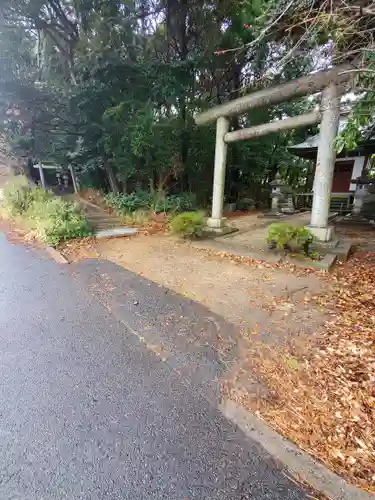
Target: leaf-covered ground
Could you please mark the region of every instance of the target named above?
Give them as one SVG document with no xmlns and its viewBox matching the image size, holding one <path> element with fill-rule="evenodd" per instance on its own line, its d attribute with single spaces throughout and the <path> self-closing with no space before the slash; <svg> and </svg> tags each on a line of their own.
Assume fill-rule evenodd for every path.
<svg viewBox="0 0 375 500">
<path fill-rule="evenodd" d="M 283 434 L 324 462 L 332 469 L 346 476 L 360 487 L 375 491 L 375 253 L 362 253 L 357 255 L 331 277 L 334 281 L 333 294 L 319 299 L 325 301 L 331 312 L 331 318 L 317 333 L 315 340 L 307 348 L 295 347 L 280 352 L 260 345 L 254 350 L 254 342 L 248 345 L 247 362 L 256 367 L 269 389 L 256 397 L 239 389 L 238 380 L 246 368 L 246 362 L 230 385 L 226 387 L 231 397 L 253 410 Z"/>
</svg>

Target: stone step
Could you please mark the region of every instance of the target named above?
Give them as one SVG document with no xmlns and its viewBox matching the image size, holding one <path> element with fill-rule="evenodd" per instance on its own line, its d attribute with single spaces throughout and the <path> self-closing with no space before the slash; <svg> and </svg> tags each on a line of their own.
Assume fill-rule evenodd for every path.
<svg viewBox="0 0 375 500">
<path fill-rule="evenodd" d="M 103 219 L 95 219 L 88 217 L 85 219 L 92 223 L 107 223 L 121 224 L 121 220 L 119 219 L 101 218 Z"/>
<path fill-rule="evenodd" d="M 107 215 L 94 216 L 90 214 L 85 214 L 86 218 L 92 220 L 120 220 L 120 218 L 118 217 Z"/>
<path fill-rule="evenodd" d="M 85 213 L 87 216 L 96 217 L 96 218 L 101 217 L 110 217 L 117 218 L 119 217 L 115 214 L 104 212 L 95 212 L 85 211 Z"/>
<path fill-rule="evenodd" d="M 111 228 L 117 227 L 121 227 L 122 225 L 118 223 L 99 223 L 97 224 L 91 224 L 92 227 L 96 229 Z"/>
<path fill-rule="evenodd" d="M 118 237 L 131 236 L 137 234 L 138 230 L 136 228 L 128 227 L 120 227 L 122 228 L 117 228 L 109 229 L 101 231 L 98 231 L 95 237 L 99 239 L 104 238 L 109 238 Z"/>
<path fill-rule="evenodd" d="M 120 219 L 117 215 L 106 212 L 100 209 L 96 209 L 90 206 L 84 205 L 83 207 L 85 216 L 90 226 L 97 232 L 111 230 L 117 228 L 121 228 L 123 225 Z"/>
<path fill-rule="evenodd" d="M 120 220 L 120 218 L 118 217 L 105 214 L 98 215 L 86 214 L 85 214 L 87 219 L 88 218 L 94 220 Z"/>
</svg>

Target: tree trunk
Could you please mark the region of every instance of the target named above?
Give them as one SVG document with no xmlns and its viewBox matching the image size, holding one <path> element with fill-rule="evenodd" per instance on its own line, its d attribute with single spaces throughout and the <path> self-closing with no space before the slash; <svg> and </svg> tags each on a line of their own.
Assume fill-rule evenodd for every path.
<svg viewBox="0 0 375 500">
<path fill-rule="evenodd" d="M 119 190 L 116 178 L 112 168 L 109 164 L 107 159 L 103 159 L 104 167 L 105 170 L 108 177 L 108 179 L 111 191 L 115 194 L 119 194 Z"/>
</svg>

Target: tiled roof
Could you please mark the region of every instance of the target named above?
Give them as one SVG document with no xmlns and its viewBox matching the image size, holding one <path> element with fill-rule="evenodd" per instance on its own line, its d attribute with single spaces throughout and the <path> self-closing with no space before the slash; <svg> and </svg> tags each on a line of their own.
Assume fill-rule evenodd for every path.
<svg viewBox="0 0 375 500">
<path fill-rule="evenodd" d="M 313 149 L 318 147 L 319 138 L 319 134 L 316 134 L 316 135 L 308 137 L 304 142 L 289 147 L 290 150 L 297 149 Z M 349 120 L 345 117 L 341 117 L 343 118 L 340 118 L 339 127 L 339 133 L 341 133 L 345 128 L 348 121 Z"/>
</svg>

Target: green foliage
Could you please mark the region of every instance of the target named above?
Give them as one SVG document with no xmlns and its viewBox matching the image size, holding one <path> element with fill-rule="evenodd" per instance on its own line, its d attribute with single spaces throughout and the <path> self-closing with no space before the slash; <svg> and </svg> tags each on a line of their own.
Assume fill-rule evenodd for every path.
<svg viewBox="0 0 375 500">
<path fill-rule="evenodd" d="M 4 23 L 11 27 L 0 27 L 0 60 L 3 53 L 4 83 L 0 107 L 6 117 L 5 128 L 15 151 L 24 155 L 57 161 L 65 166 L 72 161 L 80 172 L 81 185 L 116 191 L 114 184 L 118 183 L 118 191 L 131 191 L 137 186 L 167 194 L 191 191 L 197 194 L 199 205 L 211 203 L 215 126 L 197 127 L 193 119 L 195 113 L 246 92 L 256 90 L 260 75 L 268 74 L 267 86 L 309 71 L 310 60 L 308 56 L 296 58 L 294 62 L 279 68 L 276 75 L 270 70 L 290 47 L 283 42 L 277 45 L 265 43 L 255 51 L 242 51 L 239 57 L 213 55 L 215 51 L 252 42 L 262 28 L 257 19 L 269 5 L 269 0 L 239 3 L 234 0 L 213 3 L 206 0 L 191 0 L 185 4 L 145 0 L 139 8 L 132 4 L 108 0 L 60 1 L 44 0 L 5 0 L 0 8 Z M 286 147 L 293 142 L 301 142 L 309 131 L 297 132 L 291 131 L 234 145 L 229 151 L 226 194 L 234 198 L 251 196 L 270 180 L 281 165 L 289 165 L 284 176 L 296 186 L 304 176 L 300 161 L 295 159 Z M 275 106 L 271 109 L 257 110 L 241 118 L 244 127 L 302 112 L 312 104 L 305 99 L 295 103 Z M 196 204 L 156 194 L 150 205 L 156 211 L 192 210 Z M 124 202 L 123 212 L 130 212 L 143 204 L 131 199 Z M 17 116 L 6 116 L 12 102 L 20 108 Z M 232 179 L 231 174 L 241 169 L 242 181 Z"/>
<path fill-rule="evenodd" d="M 22 215 L 29 210 L 30 207 L 36 203 L 42 204 L 54 197 L 53 193 L 45 190 L 42 188 L 29 183 L 26 177 L 22 176 L 17 176 L 15 179 L 7 183 L 4 189 L 4 197 L 3 204 L 6 210 L 13 216 Z"/>
<path fill-rule="evenodd" d="M 314 260 L 320 260 L 321 256 L 319 252 L 315 251 L 313 251 L 309 253 L 310 258 Z"/>
<path fill-rule="evenodd" d="M 193 238 L 201 236 L 205 225 L 206 219 L 204 212 L 200 211 L 196 211 L 194 212 L 186 212 L 176 215 L 171 221 L 171 227 L 172 233 L 184 238 Z"/>
<path fill-rule="evenodd" d="M 152 209 L 155 213 L 164 212 L 168 213 L 188 211 L 197 208 L 196 197 L 193 193 L 182 193 L 178 195 L 170 195 L 168 196 L 163 193 L 156 193 L 153 199 Z"/>
<path fill-rule="evenodd" d="M 28 196 L 28 205 L 30 206 L 36 203 L 41 204 L 41 205 L 48 202 L 50 200 L 54 198 L 54 195 L 52 191 L 48 191 L 42 188 L 43 187 L 30 186 L 30 188 Z"/>
<path fill-rule="evenodd" d="M 272 223 L 268 228 L 266 240 L 272 250 L 272 248 L 291 250 L 292 248 L 294 251 L 303 250 L 306 255 L 308 254 L 309 247 L 313 241 L 313 236 L 309 229 L 305 227 L 301 227 L 286 223 Z"/>
<path fill-rule="evenodd" d="M 350 151 L 355 149 L 361 141 L 364 136 L 368 135 L 368 129 L 371 136 L 374 125 L 375 101 L 375 91 L 367 91 L 364 96 L 363 93 L 353 105 L 347 124 L 343 131 L 337 136 L 335 144 L 337 153 L 340 153 L 345 150 Z M 373 78 L 365 77 L 367 78 L 362 77 L 361 79 L 364 85 L 370 88 L 373 84 Z M 372 70 L 375 74 L 375 61 L 371 61 L 368 68 L 371 73 Z"/>
<path fill-rule="evenodd" d="M 0 8 L 0 60 L 3 71 L 0 77 L 0 108 L 3 126 L 14 151 L 26 156 L 57 161 L 64 166 L 73 162 L 80 172 L 81 185 L 117 192 L 134 190 L 136 186 L 157 193 L 147 206 L 156 211 L 192 210 L 196 204 L 171 199 L 170 193 L 191 191 L 196 193 L 200 206 L 211 203 L 215 126 L 196 127 L 193 114 L 227 100 L 307 74 L 315 67 L 316 61 L 333 63 L 325 51 L 328 38 L 342 54 L 349 45 L 345 42 L 355 31 L 347 19 L 351 9 L 340 9 L 334 3 L 335 16 L 324 7 L 313 14 L 306 11 L 305 2 L 295 2 L 280 18 L 280 2 L 272 0 L 210 2 L 206 0 L 177 1 L 143 0 L 139 3 L 104 0 L 4 0 Z M 291 144 L 301 142 L 317 129 L 288 131 L 240 142 L 229 148 L 225 193 L 228 200 L 259 196 L 278 170 L 282 171 L 283 178 L 295 188 L 304 186 L 307 173 L 306 162 L 295 157 L 288 148 Z M 247 127 L 303 113 L 316 105 L 309 97 L 246 113 L 238 120 L 233 116 L 231 127 Z M 373 113 L 374 93 L 367 92 L 365 98 L 361 99 L 346 131 L 337 142 L 338 150 L 358 144 L 360 127 L 370 122 Z M 127 199 L 108 201 L 125 213 L 144 208 L 145 204 L 135 196 Z M 295 27 L 304 25 L 306 15 L 312 26 L 311 37 L 308 32 L 301 38 Z M 373 51 L 368 49 L 365 60 L 366 70 L 371 69 Z M 361 79 L 361 87 L 372 88 L 372 75 L 369 71 L 367 81 Z M 360 15 L 352 22 L 361 24 Z"/>
<path fill-rule="evenodd" d="M 121 214 L 126 215 L 141 210 L 150 210 L 156 213 L 165 212 L 179 212 L 189 210 L 196 208 L 196 198 L 194 194 L 190 193 L 182 193 L 179 195 L 172 195 L 168 196 L 163 192 L 156 191 L 154 194 L 146 191 L 138 190 L 129 194 L 121 194 L 115 195 L 111 193 L 105 196 L 105 201 L 108 206 Z"/>
<path fill-rule="evenodd" d="M 57 197 L 53 197 L 49 199 L 36 201 L 32 203 L 25 215 L 31 223 L 31 227 L 36 231 L 38 237 L 45 242 L 52 245 L 56 245 L 61 242 L 66 240 L 90 235 L 91 233 L 88 223 L 82 215 L 78 205 L 63 200 Z"/>
<path fill-rule="evenodd" d="M 282 249 L 293 239 L 295 232 L 295 226 L 285 223 L 273 223 L 268 227 L 268 231 L 266 239 L 267 243 L 271 244 L 275 243 L 277 249 Z"/>
<path fill-rule="evenodd" d="M 297 243 L 299 245 L 303 247 L 304 248 L 306 248 L 306 245 L 310 245 L 311 244 L 313 240 L 313 236 L 311 232 L 308 228 L 304 227 L 296 227 L 295 233 L 293 238 Z"/>
<path fill-rule="evenodd" d="M 29 183 L 26 177 L 22 176 L 17 176 L 11 181 L 6 184 L 4 188 L 4 196 L 3 205 L 6 211 L 7 211 L 12 215 L 20 215 L 27 210 L 29 201 L 30 188 Z"/>
<path fill-rule="evenodd" d="M 139 190 L 129 194 L 118 194 L 116 195 L 112 193 L 108 194 L 105 198 L 105 201 L 108 206 L 116 211 L 121 214 L 125 215 L 139 210 L 143 210 L 150 209 L 152 202 L 152 197 L 151 193 L 144 191 Z"/>
<path fill-rule="evenodd" d="M 43 241 L 49 244 L 55 245 L 62 241 L 77 237 L 82 237 L 91 234 L 90 229 L 86 220 L 83 216 L 78 205 L 66 201 L 39 187 L 30 185 L 24 177 L 20 176 L 6 186 L 4 190 L 4 199 L 3 204 L 7 212 L 12 216 L 20 216 L 24 218 L 30 228 L 34 230 L 39 238 Z"/>
</svg>

